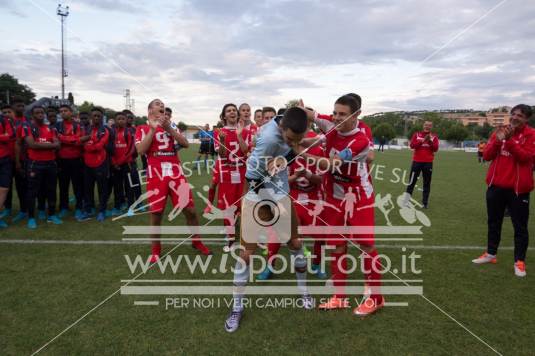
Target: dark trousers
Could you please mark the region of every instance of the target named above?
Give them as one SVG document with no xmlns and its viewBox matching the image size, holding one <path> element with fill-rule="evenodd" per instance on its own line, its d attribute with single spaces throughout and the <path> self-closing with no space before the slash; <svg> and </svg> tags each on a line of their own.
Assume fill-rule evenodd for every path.
<svg viewBox="0 0 535 356">
<path fill-rule="evenodd" d="M 501 238 L 501 234 L 504 212 L 507 206 L 509 210 L 514 230 L 514 254 L 515 262 L 519 260 L 525 261 L 529 238 L 528 230 L 529 208 L 529 193 L 520 194 L 518 195 L 511 189 L 507 189 L 491 186 L 487 189 L 486 196 L 488 223 L 488 245 L 487 252 L 496 256 Z"/>
<path fill-rule="evenodd" d="M 29 160 L 26 164 L 27 187 L 26 198 L 26 202 L 28 210 L 28 215 L 31 219 L 35 217 L 35 202 L 38 197 L 40 192 L 44 192 L 48 205 L 48 216 L 55 215 L 56 196 L 57 172 L 57 164 L 55 160 L 51 161 L 33 161 Z"/>
<path fill-rule="evenodd" d="M 113 182 L 114 202 L 114 208 L 119 209 L 125 202 L 125 196 L 128 201 L 128 206 L 131 206 L 134 202 L 134 192 L 128 181 L 128 173 L 130 172 L 130 168 L 128 164 L 125 164 L 118 167 L 111 167 L 111 173 Z"/>
<path fill-rule="evenodd" d="M 15 167 L 15 163 L 13 163 L 13 173 L 15 184 L 16 189 L 19 201 L 19 206 L 20 212 L 27 212 L 27 188 L 26 190 L 27 185 L 26 172 L 25 167 L 25 163 L 22 163 L 22 171 L 17 171 Z M 12 183 L 10 189 L 6 198 L 5 207 L 7 209 L 12 209 L 12 204 L 13 194 Z"/>
<path fill-rule="evenodd" d="M 96 182 L 99 202 L 98 211 L 104 213 L 106 209 L 108 193 L 108 180 L 109 172 L 108 161 L 106 160 L 99 166 L 94 168 L 86 166 L 84 168 L 85 199 L 86 205 L 84 208 L 89 214 L 90 208 L 95 206 L 94 195 L 94 186 Z"/>
<path fill-rule="evenodd" d="M 142 193 L 141 189 L 139 173 L 137 169 L 137 165 L 135 161 L 129 164 L 129 171 L 126 177 L 125 190 L 131 189 L 133 193 L 133 201 L 131 205 L 130 201 L 128 204 L 130 206 L 140 197 Z"/>
<path fill-rule="evenodd" d="M 83 164 L 81 158 L 75 158 L 71 159 L 58 159 L 58 169 L 59 191 L 60 200 L 59 206 L 61 210 L 69 208 L 69 186 L 72 181 L 73 190 L 76 200 L 76 209 L 83 209 L 84 192 L 83 181 Z"/>
<path fill-rule="evenodd" d="M 46 203 L 47 193 L 45 190 L 41 189 L 38 193 L 37 200 L 37 207 L 39 211 L 44 211 L 46 208 Z"/>
<path fill-rule="evenodd" d="M 415 186 L 419 176 L 422 172 L 423 180 L 423 193 L 422 204 L 427 205 L 429 200 L 432 172 L 433 162 L 413 162 L 411 168 L 411 178 L 410 183 L 407 188 L 406 192 L 412 195 Z"/>
</svg>

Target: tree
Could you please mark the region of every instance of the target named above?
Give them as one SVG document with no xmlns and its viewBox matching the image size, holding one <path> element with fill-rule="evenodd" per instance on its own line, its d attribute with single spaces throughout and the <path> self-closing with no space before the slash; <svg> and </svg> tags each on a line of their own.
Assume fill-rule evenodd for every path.
<svg viewBox="0 0 535 356">
<path fill-rule="evenodd" d="M 18 79 L 8 73 L 0 74 L 0 102 L 7 104 L 9 102 L 10 104 L 15 97 L 22 99 L 27 104 L 35 100 L 35 94 L 29 86 L 19 83 Z"/>
<path fill-rule="evenodd" d="M 185 132 L 187 130 L 188 126 L 184 122 L 180 121 L 179 121 L 177 125 L 178 129 L 182 132 Z"/>
<path fill-rule="evenodd" d="M 78 111 L 81 112 L 89 112 L 96 106 L 91 102 L 85 101 L 80 105 L 78 107 Z"/>
<path fill-rule="evenodd" d="M 394 128 L 390 124 L 386 123 L 381 123 L 374 128 L 373 132 L 373 136 L 379 140 L 384 140 L 385 143 L 390 141 L 397 136 L 396 135 Z"/>
<path fill-rule="evenodd" d="M 467 128 L 460 124 L 456 124 L 452 126 L 446 131 L 445 139 L 455 142 L 457 144 L 465 140 L 470 134 L 469 130 Z"/>
<path fill-rule="evenodd" d="M 485 124 L 483 126 L 479 126 L 475 128 L 475 132 L 476 136 L 480 139 L 486 139 L 490 138 L 490 136 L 493 130 L 493 127 L 487 123 L 483 123 Z"/>
</svg>

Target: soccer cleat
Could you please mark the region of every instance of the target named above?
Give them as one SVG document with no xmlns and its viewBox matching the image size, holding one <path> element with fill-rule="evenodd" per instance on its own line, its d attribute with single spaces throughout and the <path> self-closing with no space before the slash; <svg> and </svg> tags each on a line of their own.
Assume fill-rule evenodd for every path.
<svg viewBox="0 0 535 356">
<path fill-rule="evenodd" d="M 81 212 L 78 218 L 77 219 L 78 222 L 81 222 L 86 221 L 91 219 L 91 218 L 88 213 L 85 212 Z"/>
<path fill-rule="evenodd" d="M 29 218 L 27 223 L 27 227 L 30 229 L 35 229 L 37 228 L 37 224 L 35 218 Z"/>
<path fill-rule="evenodd" d="M 259 274 L 258 275 L 256 279 L 262 281 L 267 280 L 272 278 L 273 274 L 269 265 Z"/>
<path fill-rule="evenodd" d="M 57 216 L 56 215 L 52 215 L 48 217 L 47 220 L 48 223 L 52 223 L 56 225 L 59 225 L 63 223 L 61 219 Z"/>
<path fill-rule="evenodd" d="M 46 218 L 46 212 L 43 210 L 39 210 L 38 213 L 38 219 L 41 220 L 45 220 Z"/>
<path fill-rule="evenodd" d="M 0 218 L 0 228 L 7 228 L 8 226 L 8 225 L 4 220 Z"/>
<path fill-rule="evenodd" d="M 153 263 L 159 262 L 158 261 L 160 258 L 159 254 L 151 254 L 150 261 L 148 262 Z"/>
<path fill-rule="evenodd" d="M 335 296 L 328 298 L 327 302 L 320 304 L 319 307 L 320 310 L 328 310 L 341 309 L 348 308 L 350 307 L 348 298 L 340 298 Z"/>
<path fill-rule="evenodd" d="M 305 246 L 303 244 L 303 250 L 304 256 L 308 258 L 312 255 L 310 250 Z"/>
<path fill-rule="evenodd" d="M 368 297 L 357 307 L 353 309 L 353 314 L 359 316 L 366 316 L 374 313 L 383 307 L 384 307 L 385 301 L 383 297 L 379 297 L 382 299 L 381 300 L 378 304 L 375 299 Z"/>
<path fill-rule="evenodd" d="M 10 216 L 11 216 L 12 210 L 10 209 L 5 208 L 2 212 L 1 214 L 0 212 L 0 219 L 6 218 Z"/>
<path fill-rule="evenodd" d="M 519 277 L 524 277 L 526 276 L 526 272 L 525 263 L 524 261 L 519 260 L 515 262 L 514 267 L 515 275 Z"/>
<path fill-rule="evenodd" d="M 490 263 L 495 264 L 497 263 L 497 259 L 495 255 L 491 255 L 486 252 L 476 259 L 472 260 L 473 263 L 477 264 L 481 264 Z"/>
<path fill-rule="evenodd" d="M 58 215 L 59 218 L 63 218 L 67 216 L 68 214 L 68 209 L 61 209 Z"/>
<path fill-rule="evenodd" d="M 192 247 L 197 250 L 203 255 L 210 255 L 213 253 L 200 241 L 193 241 L 192 243 Z"/>
<path fill-rule="evenodd" d="M 15 223 L 16 223 L 23 220 L 27 218 L 27 213 L 21 212 L 20 212 L 13 218 L 12 222 Z"/>
<path fill-rule="evenodd" d="M 241 317 L 242 319 L 243 310 L 238 310 L 240 311 L 231 311 L 231 312 L 225 322 L 225 330 L 230 333 L 234 332 L 239 328 Z"/>
<path fill-rule="evenodd" d="M 303 309 L 307 310 L 311 310 L 315 308 L 315 300 L 310 295 L 306 294 L 300 298 L 300 299 L 303 305 Z"/>
<path fill-rule="evenodd" d="M 106 216 L 107 215 L 103 212 L 99 212 L 96 219 L 99 222 L 103 222 L 105 220 Z"/>
<path fill-rule="evenodd" d="M 316 275 L 317 277 L 321 279 L 325 279 L 327 278 L 327 274 L 323 271 L 321 269 L 320 265 L 316 265 L 314 263 L 311 267 L 312 274 Z"/>
</svg>

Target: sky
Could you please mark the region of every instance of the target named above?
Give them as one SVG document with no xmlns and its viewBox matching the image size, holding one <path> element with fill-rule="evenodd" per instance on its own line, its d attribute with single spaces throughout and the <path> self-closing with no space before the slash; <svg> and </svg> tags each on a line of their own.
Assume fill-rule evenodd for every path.
<svg viewBox="0 0 535 356">
<path fill-rule="evenodd" d="M 190 124 L 215 123 L 224 104 L 248 102 L 254 110 L 263 106 L 281 107 L 290 100 L 300 98 L 321 113 L 330 113 L 338 96 L 354 91 L 363 97 L 363 114 L 401 110 L 478 109 L 521 103 L 535 104 L 535 0 L 452 0 L 446 1 L 320 0 L 219 0 L 132 1 L 118 0 L 74 0 L 61 2 L 71 8 L 67 21 L 66 49 L 67 65 L 66 92 L 72 92 L 78 105 L 85 100 L 117 110 L 124 108 L 124 90 L 129 87 L 136 102 L 136 114 L 145 115 L 148 101 L 157 97 L 173 108 L 174 118 Z M 32 88 L 38 97 L 61 95 L 61 60 L 60 25 L 56 10 L 58 2 L 46 0 L 0 0 L 0 37 L 0 72 L 8 72 Z"/>
</svg>

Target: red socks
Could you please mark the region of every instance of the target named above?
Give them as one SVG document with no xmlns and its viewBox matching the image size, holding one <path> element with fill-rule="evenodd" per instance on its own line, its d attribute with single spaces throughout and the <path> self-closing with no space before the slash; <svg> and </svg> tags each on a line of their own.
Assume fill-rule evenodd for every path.
<svg viewBox="0 0 535 356">
<path fill-rule="evenodd" d="M 381 280 L 381 276 L 382 266 L 379 258 L 377 258 L 378 254 L 375 248 L 372 252 L 368 253 L 363 252 L 361 255 L 364 261 L 364 270 L 365 276 L 367 283 L 371 290 L 371 297 L 376 303 L 380 303 L 382 300 L 382 296 L 380 293 Z"/>
<path fill-rule="evenodd" d="M 331 262 L 331 278 L 333 282 L 335 289 L 335 297 L 342 298 L 346 298 L 345 290 L 347 275 L 347 261 L 346 252 L 338 253 L 333 252 L 331 255 L 333 259 Z M 342 261 L 339 260 L 343 257 Z"/>
<path fill-rule="evenodd" d="M 153 255 L 160 256 L 161 252 L 161 242 L 159 241 L 152 241 L 152 250 L 151 254 Z"/>
<path fill-rule="evenodd" d="M 322 260 L 322 247 L 325 243 L 325 241 L 323 240 L 317 240 L 314 242 L 313 249 L 313 254 L 314 256 L 312 262 L 315 265 L 320 265 Z"/>
</svg>

